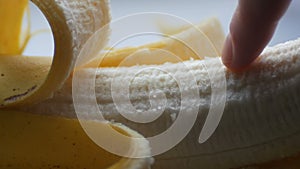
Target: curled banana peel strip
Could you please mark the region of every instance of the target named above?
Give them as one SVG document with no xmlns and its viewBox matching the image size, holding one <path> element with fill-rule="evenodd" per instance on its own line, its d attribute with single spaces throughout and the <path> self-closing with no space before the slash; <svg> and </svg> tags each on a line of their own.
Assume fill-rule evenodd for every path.
<svg viewBox="0 0 300 169">
<path fill-rule="evenodd" d="M 11 96 L 5 95 L 5 91 L 9 91 L 14 90 L 10 88 L 11 81 L 5 79 L 2 83 L 4 87 L 0 102 L 1 106 L 14 106 L 35 103 L 43 99 L 50 98 L 54 91 L 60 88 L 73 70 L 78 55 L 83 45 L 92 34 L 103 26 L 109 23 L 110 18 L 107 1 L 101 1 L 97 0 L 89 1 L 70 1 L 66 0 L 60 1 L 52 0 L 48 1 L 38 0 L 32 0 L 45 15 L 52 29 L 55 43 L 55 48 L 54 55 L 51 67 L 44 69 L 49 69 L 49 72 L 47 76 L 41 76 L 33 78 L 40 83 L 34 83 L 30 86 L 22 86 L 28 89 L 19 89 L 22 91 L 13 91 L 17 94 Z M 103 48 L 107 41 L 109 29 L 101 37 L 98 45 L 99 49 Z M 14 73 L 10 75 L 5 75 L 10 79 L 20 79 L 20 77 L 13 78 Z M 21 60 L 18 62 L 23 62 L 27 60 Z M 32 66 L 38 65 L 40 61 L 36 64 Z M 4 77 L 5 73 L 3 73 Z"/>
<path fill-rule="evenodd" d="M 95 132 L 102 132 L 104 137 L 108 137 L 111 135 L 104 129 L 113 128 L 122 134 L 127 136 L 130 139 L 124 140 L 117 139 L 112 144 L 116 142 L 123 145 L 128 152 L 132 155 L 146 158 L 137 159 L 123 158 L 108 152 L 97 145 L 86 135 L 76 118 L 69 119 L 55 116 L 35 115 L 28 111 L 13 111 L 19 108 L 34 104 L 51 97 L 55 91 L 61 88 L 73 70 L 78 54 L 88 38 L 96 31 L 109 23 L 110 17 L 108 3 L 106 0 L 31 0 L 45 15 L 52 28 L 55 44 L 55 50 L 53 60 L 49 57 L 31 57 L 21 56 L 21 53 L 19 41 L 21 22 L 24 10 L 28 4 L 27 0 L 21 2 L 1 0 L 1 16 L 7 16 L 7 26 L 4 21 L 4 29 L 12 29 L 16 28 L 16 30 L 8 33 L 4 31 L 0 33 L 1 39 L 0 71 L 1 77 L 0 102 L 1 108 L 6 108 L 0 110 L 0 133 L 1 137 L 0 142 L 0 168 L 98 168 L 120 169 L 118 168 L 135 169 L 147 169 L 151 164 L 150 149 L 147 141 L 140 134 L 120 124 L 107 122 L 84 121 L 89 126 L 95 128 Z M 105 46 L 109 33 L 108 27 L 99 38 L 97 45 L 99 50 Z M 142 138 L 143 141 L 137 142 L 133 141 L 132 137 Z M 18 21 L 20 25 L 12 26 Z M 15 14 L 10 16 L 9 11 Z"/>
</svg>

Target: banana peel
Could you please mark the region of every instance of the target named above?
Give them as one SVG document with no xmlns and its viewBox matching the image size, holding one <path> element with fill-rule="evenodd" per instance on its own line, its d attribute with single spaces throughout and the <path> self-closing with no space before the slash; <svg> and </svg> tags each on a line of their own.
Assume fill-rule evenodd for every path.
<svg viewBox="0 0 300 169">
<path fill-rule="evenodd" d="M 33 84 L 30 86 L 37 86 L 25 95 L 23 91 L 21 91 L 15 95 L 19 95 L 14 102 L 2 100 L 1 99 L 0 104 L 6 106 L 10 106 L 23 105 L 35 103 L 47 98 L 51 97 L 54 91 L 60 88 L 71 73 L 73 71 L 76 59 L 81 49 L 89 37 L 96 31 L 110 22 L 110 18 L 108 2 L 104 0 L 82 1 L 77 0 L 71 1 L 67 0 L 57 1 L 51 0 L 47 1 L 39 0 L 32 0 L 33 3 L 38 6 L 40 10 L 44 13 L 52 29 L 53 37 L 54 35 L 55 49 L 52 64 L 48 74 L 42 83 L 37 84 Z M 97 45 L 99 50 L 105 46 L 109 33 L 109 28 L 101 34 L 101 40 Z M 6 6 L 5 4 L 1 7 L 1 11 L 5 11 Z M 10 86 L 5 86 L 2 88 L 9 90 Z M 3 98 L 7 98 L 10 96 L 0 96 Z M 10 18 L 9 20 L 14 20 L 14 18 Z M 7 17 L 3 13 L 3 17 Z M 8 29 L 11 25 L 7 25 Z M 23 72 L 27 74 L 31 72 Z M 14 11 L 13 9 L 9 11 Z M 14 41 L 10 43 L 15 43 Z"/>
<path fill-rule="evenodd" d="M 91 4 L 86 1 L 71 1 L 63 0 L 59 2 L 52 0 L 47 1 L 37 0 L 32 0 L 45 14 L 51 26 L 55 41 L 55 54 L 53 58 L 29 57 L 20 56 L 20 25 L 16 26 L 13 34 L 8 37 L 4 30 L 0 35 L 0 43 L 3 47 L 0 51 L 0 83 L 3 84 L 0 90 L 0 107 L 7 109 L 0 110 L 0 135 L 5 137 L 1 138 L 0 143 L 1 150 L 0 155 L 0 168 L 7 168 L 11 167 L 18 168 L 65 168 L 69 167 L 84 168 L 148 168 L 151 164 L 151 158 L 139 159 L 127 159 L 111 154 L 95 145 L 84 133 L 77 120 L 54 116 L 36 115 L 30 113 L 13 111 L 16 108 L 31 105 L 51 97 L 53 93 L 62 87 L 74 68 L 75 62 L 80 51 L 88 38 L 98 29 L 109 23 L 108 2 L 95 0 Z M 179 56 L 180 60 L 199 59 L 205 56 L 216 56 L 220 54 L 224 39 L 224 35 L 218 22 L 214 19 L 196 27 L 202 31 L 204 36 L 200 38 L 200 42 L 214 47 L 207 49 L 199 47 L 199 51 L 204 53 L 196 55 L 186 50 L 184 46 L 168 39 L 138 47 L 132 47 L 121 49 L 109 49 L 105 56 L 100 56 L 103 62 L 97 66 L 97 59 L 92 61 L 87 60 L 83 62 L 85 68 L 124 66 L 133 66 L 137 64 L 162 64 L 166 62 L 176 63 L 180 61 L 172 56 L 163 54 L 160 50 L 167 50 Z M 100 130 L 109 126 L 114 128 L 123 134 L 132 137 L 141 137 L 139 134 L 122 125 L 109 122 L 104 122 L 87 121 L 91 126 L 96 125 Z M 297 156 L 274 162 L 258 165 L 257 168 L 275 168 L 274 164 L 286 168 L 297 168 Z M 194 32 L 189 27 L 176 32 L 175 37 L 179 36 L 197 45 L 199 38 L 193 39 Z M 26 8 L 26 3 L 21 3 L 14 6 L 20 7 L 19 14 L 15 13 L 16 22 L 21 23 L 21 19 Z M 97 45 L 101 50 L 105 46 L 109 33 L 109 28 L 102 35 L 101 40 Z M 149 146 L 145 139 L 141 153 L 145 156 L 150 154 Z M 138 54 L 124 64 L 120 64 L 126 57 L 138 51 Z M 134 142 L 125 141 L 124 145 L 130 149 L 136 146 Z M 92 22 L 83 22 L 80 18 L 92 16 Z M 4 0 L 0 0 L 0 15 L 5 7 Z M 10 28 L 13 23 L 8 23 L 6 29 Z M 78 14 L 75 9 L 82 9 Z M 9 40 L 8 46 L 3 45 Z M 7 20 L 13 20 L 9 16 Z M 108 134 L 103 131 L 103 135 Z M 82 32 L 83 27 L 86 31 Z"/>
<path fill-rule="evenodd" d="M 52 116 L 40 115 L 36 115 L 24 112 L 6 111 L 0 111 L 0 133 L 1 137 L 0 142 L 0 168 L 21 168 L 25 169 L 52 168 L 78 168 L 101 169 L 99 168 L 116 169 L 122 168 L 134 169 L 138 166 L 147 169 L 151 163 L 151 159 L 147 160 L 143 159 L 136 159 L 124 158 L 113 154 L 101 148 L 88 137 L 82 128 L 78 120 Z M 133 152 L 138 153 L 129 155 L 150 156 L 150 150 L 147 148 L 149 143 L 145 140 L 139 145 L 137 145 L 145 148 L 138 151 L 130 151 L 136 148 L 136 143 L 131 138 L 143 138 L 138 133 L 120 124 L 113 124 L 106 122 L 85 121 L 86 125 L 93 126 L 96 132 L 101 132 L 105 138 L 109 136 L 107 128 L 112 127 L 120 133 L 130 138 L 126 140 L 111 140 L 112 145 L 121 143 L 128 152 Z"/>
<path fill-rule="evenodd" d="M 105 52 L 100 56 L 85 65 L 86 68 L 105 67 L 119 67 L 117 66 L 128 67 L 138 65 L 159 65 L 168 62 L 172 63 L 176 63 L 193 59 L 194 60 L 199 60 L 205 57 L 213 57 L 220 56 L 223 44 L 225 40 L 225 36 L 221 24 L 217 18 L 210 18 L 203 21 L 199 24 L 194 26 L 189 26 L 184 29 L 182 29 L 175 34 L 171 34 L 167 32 L 163 33 L 168 36 L 159 41 L 135 47 L 127 47 L 118 49 L 114 48 L 107 48 Z"/>
<path fill-rule="evenodd" d="M 46 16 L 52 28 L 55 44 L 55 53 L 53 57 L 21 56 L 20 53 L 13 53 L 15 51 L 20 51 L 20 46 L 13 46 L 12 54 L 3 52 L 0 58 L 0 82 L 2 85 L 0 91 L 0 105 L 3 110 L 0 110 L 1 118 L 1 126 L 0 131 L 1 135 L 5 136 L 0 142 L 1 145 L 0 168 L 12 167 L 17 168 L 43 168 L 48 167 L 73 168 L 120 168 L 137 169 L 148 168 L 152 163 L 149 146 L 146 140 L 139 144 L 133 141 L 124 141 L 123 145 L 128 147 L 128 152 L 137 147 L 141 148 L 138 152 L 140 156 L 146 157 L 139 159 L 133 159 L 118 157 L 96 146 L 84 133 L 77 120 L 73 118 L 69 119 L 64 117 L 41 115 L 35 115 L 31 112 L 15 111 L 21 107 L 25 107 L 29 105 L 36 104 L 48 98 L 63 85 L 72 72 L 78 54 L 88 38 L 96 31 L 100 28 L 105 26 L 110 20 L 107 1 L 94 0 L 91 4 L 86 1 L 51 1 L 33 0 L 32 2 L 36 4 Z M 126 56 L 140 49 L 151 48 L 166 49 L 176 53 L 172 48 L 184 48 L 170 39 L 159 42 L 139 47 L 135 49 L 120 49 L 109 51 L 110 54 L 105 60 L 104 64 L 99 66 L 107 67 L 114 65 L 119 65 Z M 142 137 L 138 134 L 125 126 L 109 122 L 93 122 L 87 121 L 88 125 L 96 125 L 100 131 L 108 127 L 113 125 L 115 130 L 121 131 L 131 137 Z M 213 24 L 220 25 L 216 19 L 212 19 L 207 21 L 199 26 L 199 30 L 213 30 L 212 35 L 216 34 L 218 41 L 225 39 L 220 27 L 213 28 Z M 104 47 L 109 34 L 109 29 L 105 29 L 97 46 L 99 50 Z M 193 34 L 192 30 L 187 29 L 180 32 L 177 36 L 190 41 Z M 91 22 L 85 23 L 80 19 L 88 16 L 94 16 Z M 211 43 L 204 33 L 200 40 L 204 44 Z M 182 50 L 177 50 L 177 54 L 184 59 L 188 59 L 188 53 L 180 53 Z M 201 50 L 201 45 L 198 50 L 204 52 L 203 56 L 216 49 L 205 50 Z M 162 61 L 171 63 L 174 59 L 170 57 Z M 138 63 L 135 61 L 130 61 L 128 67 Z M 89 62 L 85 67 L 92 67 L 93 62 Z M 157 57 L 154 63 L 159 63 L 161 58 Z M 77 8 L 83 10 L 79 13 L 75 12 Z M 67 142 L 65 138 L 68 138 L 74 142 Z M 110 134 L 103 131 L 104 136 Z M 43 115 L 43 110 L 38 113 Z M 87 10 L 95 8 L 99 10 Z M 23 16 L 19 14 L 19 20 Z M 12 25 L 4 25 L 9 28 Z M 17 43 L 12 40 L 11 44 Z M 7 6 L 1 6 L 0 8 L 4 8 Z M 80 31 L 85 28 L 85 32 Z M 139 60 L 145 60 L 143 57 Z M 19 35 L 20 31 L 15 34 Z"/>
<path fill-rule="evenodd" d="M 88 3 L 76 3 L 76 1 L 64 1 L 57 3 L 54 1 L 46 1 L 32 0 L 41 10 L 46 16 L 52 29 L 55 43 L 55 52 L 50 69 L 47 65 L 48 73 L 46 77 L 42 72 L 38 78 L 33 78 L 32 84 L 29 80 L 27 83 L 10 83 L 7 78 L 18 80 L 21 75 L 25 77 L 29 74 L 36 74 L 33 68 L 25 71 L 26 67 L 19 72 L 18 77 L 9 76 L 4 74 L 9 71 L 2 69 L 5 78 L 0 78 L 1 85 L 3 83 L 2 92 L 0 98 L 0 107 L 10 107 L 36 103 L 51 97 L 54 92 L 62 86 L 71 73 L 80 50 L 83 46 L 88 38 L 96 31 L 101 28 L 106 28 L 98 39 L 101 39 L 96 46 L 99 51 L 103 48 L 107 41 L 109 33 L 109 26 L 103 26 L 108 24 L 110 19 L 107 2 L 95 0 L 96 3 L 91 6 L 102 10 L 86 10 Z M 166 38 L 161 41 L 137 47 L 131 47 L 120 49 L 113 49 L 109 50 L 102 56 L 96 56 L 96 59 L 91 58 L 92 61 L 87 60 L 82 64 L 87 68 L 98 67 L 127 66 L 131 66 L 139 64 L 161 64 L 166 62 L 170 62 L 174 63 L 186 60 L 195 59 L 201 59 L 205 56 L 217 56 L 220 54 L 225 37 L 218 19 L 212 18 L 192 28 L 186 28 L 173 37 L 181 39 L 190 45 L 186 46 L 174 39 Z M 37 58 L 32 58 L 33 61 L 29 59 L 22 61 L 24 65 L 28 65 L 33 64 L 29 62 L 36 62 Z M 87 16 L 94 16 L 89 18 L 92 22 L 85 23 L 80 19 Z M 9 84 L 18 84 L 19 91 L 11 91 L 15 89 Z M 130 53 L 132 55 L 129 60 L 123 61 Z M 84 10 L 79 12 L 75 10 L 77 7 Z M 196 53 L 189 48 L 191 46 L 196 49 Z M 36 63 L 35 66 L 43 65 L 46 63 Z M 10 60 L 19 59 L 13 56 Z M 8 55 L 3 55 L 5 61 Z M 101 64 L 97 65 L 100 57 Z M 14 60 L 11 65 L 18 61 Z M 50 62 L 50 59 L 44 62 Z M 169 53 L 164 52 L 169 50 Z M 72 8 L 67 10 L 65 8 Z M 81 32 L 83 28 L 85 31 Z M 20 13 L 19 18 L 22 16 Z M 91 15 L 90 12 L 94 13 Z"/>
<path fill-rule="evenodd" d="M 28 0 L 9 1 L 5 0 L 0 0 L 0 4 L 1 8 L 0 13 L 1 18 L 1 22 L 6 24 L 0 26 L 0 57 L 2 54 L 11 55 L 17 55 L 21 54 L 23 46 L 21 39 L 22 38 L 21 34 L 22 30 L 23 17 L 25 12 L 28 7 Z"/>
</svg>

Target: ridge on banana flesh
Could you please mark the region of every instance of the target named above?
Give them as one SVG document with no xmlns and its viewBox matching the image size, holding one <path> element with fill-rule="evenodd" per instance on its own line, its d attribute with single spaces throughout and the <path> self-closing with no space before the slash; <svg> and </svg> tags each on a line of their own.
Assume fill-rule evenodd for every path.
<svg viewBox="0 0 300 169">
<path fill-rule="evenodd" d="M 162 132 L 171 126 L 179 112 L 180 108 L 188 110 L 193 106 L 181 107 L 181 93 L 178 85 L 172 77 L 166 73 L 158 70 L 164 70 L 184 79 L 187 73 L 182 68 L 187 67 L 189 72 L 193 75 L 197 83 L 197 89 L 200 94 L 200 101 L 196 103 L 199 107 L 197 120 L 193 128 L 184 140 L 171 150 L 157 157 L 153 168 L 187 168 L 192 169 L 202 167 L 208 169 L 236 168 L 252 164 L 258 164 L 290 156 L 300 152 L 300 128 L 299 123 L 300 113 L 300 39 L 280 44 L 266 49 L 258 60 L 250 69 L 243 73 L 237 74 L 227 71 L 225 67 L 220 65 L 220 58 L 214 58 L 203 60 L 188 61 L 181 63 L 168 63 L 161 65 L 152 65 L 112 68 L 100 68 L 96 72 L 95 90 L 99 108 L 107 119 L 122 123 L 139 132 L 146 137 L 152 136 Z M 214 69 L 226 72 L 227 89 L 226 96 L 227 101 L 222 119 L 216 131 L 206 143 L 198 144 L 198 138 L 210 106 L 211 96 L 211 84 L 206 69 Z M 148 124 L 138 124 L 125 119 L 118 111 L 112 99 L 111 90 L 111 82 L 119 84 L 118 96 L 122 96 L 122 83 L 130 80 L 130 100 L 133 107 L 140 111 L 140 115 L 147 110 L 154 113 L 160 108 L 151 106 L 149 99 L 149 93 L 156 94 L 165 94 L 167 101 L 162 115 L 156 120 Z M 67 117 L 76 117 L 72 100 L 72 77 L 70 77 L 62 89 L 55 93 L 53 98 L 31 107 L 25 110 L 37 113 L 55 114 Z M 94 76 L 95 68 L 85 68 L 78 71 L 82 74 L 80 83 L 83 88 L 89 87 L 86 81 Z M 81 106 L 87 110 L 92 104 L 88 102 L 83 102 Z M 87 118 L 97 118 L 97 113 L 89 112 Z M 191 86 L 184 86 L 183 90 L 192 90 Z M 131 79 L 131 75 L 139 71 L 141 72 Z M 220 80 L 221 76 L 217 74 L 214 78 Z M 89 98 L 94 96 L 85 95 L 81 98 Z M 128 105 L 120 105 L 125 107 Z"/>
</svg>

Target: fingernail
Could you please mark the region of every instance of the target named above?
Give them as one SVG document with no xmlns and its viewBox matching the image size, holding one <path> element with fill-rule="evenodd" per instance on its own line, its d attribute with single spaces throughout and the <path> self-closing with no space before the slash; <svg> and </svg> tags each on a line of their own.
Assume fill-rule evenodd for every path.
<svg viewBox="0 0 300 169">
<path fill-rule="evenodd" d="M 225 42 L 222 53 L 223 54 L 222 57 L 222 61 L 225 66 L 229 68 L 231 68 L 234 56 L 233 55 L 233 46 L 232 42 L 231 35 L 229 34 L 226 39 Z"/>
</svg>

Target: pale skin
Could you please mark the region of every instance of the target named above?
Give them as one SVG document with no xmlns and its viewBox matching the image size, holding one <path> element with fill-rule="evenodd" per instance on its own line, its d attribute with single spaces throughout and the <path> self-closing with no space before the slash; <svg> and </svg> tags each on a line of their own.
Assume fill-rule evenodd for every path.
<svg viewBox="0 0 300 169">
<path fill-rule="evenodd" d="M 222 61 L 230 70 L 235 71 L 242 71 L 248 68 L 251 64 L 261 53 L 272 37 L 280 19 L 284 14 L 290 4 L 291 0 L 239 0 L 238 6 L 231 21 L 230 28 L 230 32 L 226 40 L 222 53 Z"/>
</svg>

